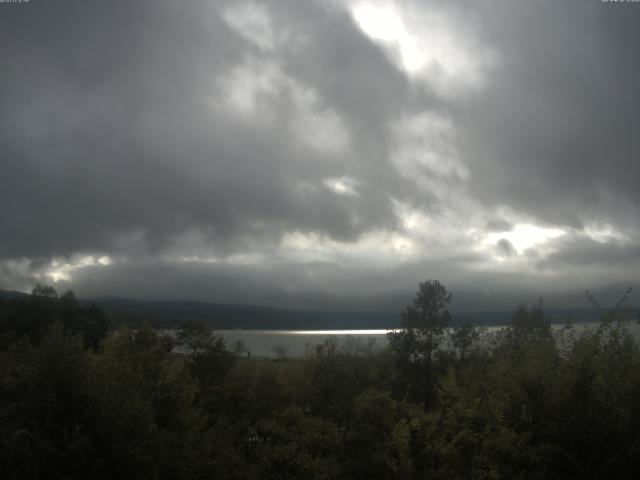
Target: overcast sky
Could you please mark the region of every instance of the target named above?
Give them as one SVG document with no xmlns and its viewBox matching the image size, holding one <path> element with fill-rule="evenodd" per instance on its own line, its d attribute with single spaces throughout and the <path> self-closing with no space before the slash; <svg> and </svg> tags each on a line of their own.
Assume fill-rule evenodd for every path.
<svg viewBox="0 0 640 480">
<path fill-rule="evenodd" d="M 608 3 L 599 0 L 549 1 L 437 1 L 333 0 L 205 1 L 199 0 L 55 1 L 34 0 L 24 3 L 0 3 L 0 288 L 30 290 L 37 281 L 84 296 L 115 295 L 146 299 L 188 299 L 315 309 L 397 310 L 414 295 L 418 281 L 436 277 L 452 291 L 457 310 L 509 308 L 542 295 L 553 305 L 585 305 L 581 292 L 586 288 L 621 293 L 624 286 L 637 284 L 640 270 L 640 2 Z"/>
</svg>

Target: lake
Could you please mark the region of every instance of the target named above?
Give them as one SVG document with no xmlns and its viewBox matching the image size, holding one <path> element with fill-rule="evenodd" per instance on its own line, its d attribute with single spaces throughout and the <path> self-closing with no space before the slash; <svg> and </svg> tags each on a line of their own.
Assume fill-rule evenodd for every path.
<svg viewBox="0 0 640 480">
<path fill-rule="evenodd" d="M 249 352 L 254 356 L 266 357 L 289 356 L 303 356 L 307 351 L 312 352 L 316 346 L 331 338 L 335 338 L 340 344 L 345 345 L 351 351 L 360 348 L 383 349 L 387 344 L 387 329 L 374 329 L 366 330 L 360 329 L 358 330 L 220 330 L 216 332 L 227 341 L 228 348 L 232 349 L 236 342 L 241 341 Z M 634 322 L 627 325 L 636 339 L 640 339 L 640 325 Z M 578 333 L 590 327 L 595 327 L 598 323 L 575 323 L 575 328 Z M 555 324 L 551 327 L 557 331 L 563 328 L 566 324 Z M 495 331 L 505 327 L 499 326 L 485 328 L 489 332 Z"/>
</svg>

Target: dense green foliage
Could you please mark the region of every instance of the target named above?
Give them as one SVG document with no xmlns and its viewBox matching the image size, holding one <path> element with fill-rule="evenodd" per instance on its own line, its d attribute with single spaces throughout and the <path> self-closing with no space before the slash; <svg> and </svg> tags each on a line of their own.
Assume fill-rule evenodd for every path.
<svg viewBox="0 0 640 480">
<path fill-rule="evenodd" d="M 328 341 L 302 358 L 254 359 L 229 351 L 223 340 L 197 325 L 187 325 L 175 336 L 162 336 L 150 328 L 120 329 L 107 333 L 100 310 L 78 303 L 70 293 L 59 296 L 52 290 L 41 286 L 28 298 L 0 302 L 0 478 L 83 479 L 359 479 L 635 478 L 640 462 L 640 350 L 626 328 L 626 317 L 621 309 L 585 332 L 570 326 L 554 333 L 540 305 L 518 308 L 510 326 L 490 335 L 471 326 L 447 330 L 449 294 L 438 282 L 425 282 L 403 317 L 404 329 L 390 336 L 390 348 L 378 352 L 365 343 Z"/>
</svg>

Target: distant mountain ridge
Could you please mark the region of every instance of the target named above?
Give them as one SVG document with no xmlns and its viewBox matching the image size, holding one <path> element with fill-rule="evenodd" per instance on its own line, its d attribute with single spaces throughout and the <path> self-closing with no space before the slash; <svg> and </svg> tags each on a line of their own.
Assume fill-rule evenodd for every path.
<svg viewBox="0 0 640 480">
<path fill-rule="evenodd" d="M 195 321 L 216 329 L 361 329 L 396 328 L 400 325 L 400 313 L 393 313 L 296 311 L 263 306 L 223 304 L 193 301 L 142 301 L 123 298 L 96 298 L 87 300 L 100 306 L 111 319 L 117 322 L 134 323 L 148 321 L 156 325 L 167 327 L 177 326 L 183 321 Z"/>
<path fill-rule="evenodd" d="M 29 294 L 23 292 L 6 290 L 0 290 L 0 300 L 6 300 L 14 298 L 24 298 L 29 296 Z"/>
<path fill-rule="evenodd" d="M 164 328 L 178 327 L 184 321 L 198 322 L 215 329 L 333 330 L 342 329 L 391 329 L 400 327 L 401 312 L 367 312 L 311 311 L 289 310 L 266 306 L 222 304 L 194 301 L 150 301 L 138 300 L 121 297 L 80 298 L 81 301 L 99 305 L 113 324 L 139 324 L 145 322 Z M 515 309 L 508 311 L 473 312 L 453 312 L 452 326 L 469 323 L 478 326 L 508 325 Z M 561 323 L 570 318 L 576 322 L 593 321 L 595 317 L 594 309 L 546 310 L 552 322 Z M 0 290 L 0 299 L 23 298 L 29 295 L 21 292 Z M 633 315 L 638 316 L 638 309 L 633 309 Z"/>
</svg>

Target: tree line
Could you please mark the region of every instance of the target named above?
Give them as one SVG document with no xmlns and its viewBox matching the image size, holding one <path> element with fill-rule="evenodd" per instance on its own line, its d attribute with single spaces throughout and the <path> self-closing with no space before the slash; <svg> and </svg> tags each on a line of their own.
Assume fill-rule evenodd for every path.
<svg viewBox="0 0 640 480">
<path fill-rule="evenodd" d="M 29 297 L 0 301 L 0 478 L 17 479 L 470 479 L 635 478 L 640 462 L 640 351 L 629 329 L 629 313 L 621 303 L 611 312 L 601 312 L 601 322 L 581 332 L 570 324 L 553 330 L 541 303 L 518 307 L 509 326 L 492 333 L 470 326 L 449 329 L 451 294 L 435 279 L 420 284 L 414 300 L 403 312 L 401 329 L 389 333 L 389 347 L 381 351 L 353 340 L 342 344 L 332 339 L 310 350 L 303 358 L 273 359 L 248 358 L 233 351 L 215 333 L 197 324 L 186 324 L 175 337 L 164 336 L 148 326 L 111 328 L 99 308 L 80 303 L 70 291 L 60 295 L 50 288 L 38 286 Z"/>
</svg>

